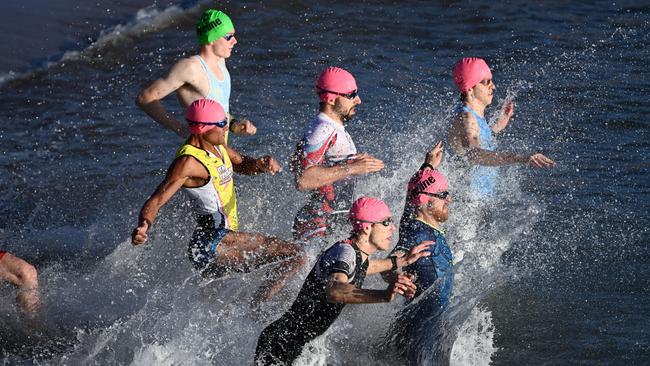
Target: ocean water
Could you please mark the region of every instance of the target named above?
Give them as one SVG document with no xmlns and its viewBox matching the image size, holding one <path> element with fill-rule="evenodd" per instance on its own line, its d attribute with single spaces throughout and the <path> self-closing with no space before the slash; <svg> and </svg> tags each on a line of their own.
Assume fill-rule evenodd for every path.
<svg viewBox="0 0 650 366">
<path fill-rule="evenodd" d="M 232 16 L 239 42 L 228 64 L 233 81 L 232 112 L 249 117 L 259 128 L 255 137 L 233 139 L 234 146 L 251 155 L 274 154 L 286 167 L 279 176 L 236 177 L 243 229 L 289 238 L 293 216 L 307 196 L 295 190 L 285 164 L 307 121 L 318 112 L 313 87 L 318 72 L 329 64 L 345 67 L 356 76 L 363 102 L 348 129 L 359 149 L 385 160 L 385 170 L 359 180 L 359 193 L 383 197 L 396 215 L 402 212 L 407 178 L 421 163 L 427 149 L 443 137 L 459 99 L 450 74 L 455 60 L 467 56 L 484 57 L 492 67 L 497 89 L 495 103 L 487 112 L 493 118 L 504 101 L 512 97 L 517 103 L 515 119 L 498 141 L 500 149 L 543 152 L 559 163 L 554 170 L 538 171 L 520 167 L 504 168 L 496 200 L 486 204 L 493 224 L 481 226 L 477 209 L 454 201 L 447 226 L 451 246 L 459 259 L 454 294 L 445 318 L 445 344 L 451 365 L 644 365 L 650 363 L 650 243 L 648 211 L 650 207 L 650 106 L 650 6 L 642 2 L 438 2 L 332 1 L 321 4 L 274 1 L 255 2 L 145 1 L 80 3 L 66 0 L 49 3 L 29 0 L 2 3 L 0 52 L 0 186 L 0 247 L 36 264 L 40 274 L 42 311 L 38 324 L 27 324 L 14 304 L 15 290 L 0 284 L 0 346 L 3 365 L 251 365 L 258 333 L 289 306 L 310 266 L 258 312 L 252 312 L 248 299 L 269 267 L 208 282 L 193 273 L 184 252 L 193 228 L 190 205 L 180 193 L 161 211 L 147 247 L 134 249 L 129 240 L 140 207 L 162 178 L 180 140 L 153 122 L 132 103 L 138 92 L 152 80 L 164 74 L 175 60 L 195 53 L 193 23 L 204 8 L 217 5 Z M 402 306 L 398 303 L 348 307 L 334 326 L 305 350 L 299 365 L 401 365 L 405 362 L 379 345 L 395 312 Z M 308 249 L 311 264 L 324 243 L 313 243 Z M 164 104 L 179 116 L 183 114 L 172 96 Z M 448 163 L 441 168 L 454 179 L 458 172 Z M 366 287 L 384 287 L 378 279 L 368 279 Z"/>
</svg>

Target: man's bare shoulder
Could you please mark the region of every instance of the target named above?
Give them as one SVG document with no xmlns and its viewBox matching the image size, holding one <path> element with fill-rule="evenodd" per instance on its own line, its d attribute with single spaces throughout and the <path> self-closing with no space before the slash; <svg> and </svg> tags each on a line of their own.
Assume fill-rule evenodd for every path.
<svg viewBox="0 0 650 366">
<path fill-rule="evenodd" d="M 178 72 L 194 72 L 200 69 L 201 65 L 199 60 L 194 56 L 184 58 L 180 59 L 172 66 L 171 70 Z"/>
<path fill-rule="evenodd" d="M 193 178 L 204 178 L 208 176 L 206 169 L 200 161 L 194 157 L 190 155 L 183 155 L 176 158 L 172 163 L 169 169 L 168 175 L 179 178 L 184 178 L 188 177 Z"/>
</svg>

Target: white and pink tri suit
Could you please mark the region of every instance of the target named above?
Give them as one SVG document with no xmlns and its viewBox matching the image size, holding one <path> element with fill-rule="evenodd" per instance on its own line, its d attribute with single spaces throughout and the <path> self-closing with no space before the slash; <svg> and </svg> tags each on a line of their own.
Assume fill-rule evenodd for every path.
<svg viewBox="0 0 650 366">
<path fill-rule="evenodd" d="M 319 113 L 309 124 L 294 154 L 293 171 L 300 174 L 306 169 L 312 166 L 321 166 L 329 167 L 351 163 L 357 153 L 356 146 L 342 124 L 336 122 L 323 113 Z M 295 217 L 293 229 L 295 238 L 306 240 L 318 236 L 325 236 L 335 225 L 347 223 L 347 213 L 353 201 L 356 178 L 348 177 L 333 184 L 320 187 L 312 191 L 309 202 L 299 210 Z"/>
</svg>

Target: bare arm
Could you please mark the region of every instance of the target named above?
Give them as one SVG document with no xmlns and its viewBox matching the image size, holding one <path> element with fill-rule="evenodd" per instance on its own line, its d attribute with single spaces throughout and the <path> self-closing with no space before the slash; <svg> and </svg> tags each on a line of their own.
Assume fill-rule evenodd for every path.
<svg viewBox="0 0 650 366">
<path fill-rule="evenodd" d="M 187 83 L 191 83 L 190 77 L 193 65 L 192 61 L 187 58 L 176 63 L 171 69 L 169 73 L 166 77 L 158 79 L 140 93 L 136 99 L 136 105 L 141 108 L 144 112 L 161 125 L 183 137 L 189 136 L 189 131 L 186 125 L 173 117 L 162 104 L 161 100 Z"/>
<path fill-rule="evenodd" d="M 352 163 L 338 165 L 330 167 L 318 166 L 317 165 L 306 168 L 301 175 L 297 177 L 296 184 L 298 190 L 302 191 L 315 189 L 324 186 L 329 185 L 353 175 L 364 175 L 381 170 L 384 166 L 382 161 L 367 154 L 363 153 L 358 155 Z"/>
<path fill-rule="evenodd" d="M 409 265 L 415 262 L 419 259 L 431 255 L 430 251 L 427 251 L 430 245 L 435 243 L 432 241 L 425 241 L 414 247 L 407 253 L 400 251 L 395 252 L 396 262 L 398 269 Z M 381 273 L 393 270 L 392 269 L 392 261 L 390 257 L 383 259 L 374 259 L 370 260 L 367 272 L 369 274 Z"/>
<path fill-rule="evenodd" d="M 386 290 L 361 289 L 351 284 L 347 283 L 348 277 L 344 274 L 340 273 L 336 273 L 331 275 L 326 286 L 327 300 L 333 303 L 358 304 L 388 302 L 393 301 L 397 294 L 412 298 L 414 296 L 416 288 L 412 281 L 410 275 L 404 275 L 400 274 L 394 283 L 390 284 Z"/>
<path fill-rule="evenodd" d="M 279 163 L 276 159 L 269 155 L 258 158 L 249 157 L 240 153 L 236 150 L 228 146 L 223 145 L 227 151 L 230 159 L 233 165 L 233 170 L 239 174 L 248 175 L 253 175 L 261 173 L 269 173 L 274 176 L 277 172 L 281 171 L 281 167 Z"/>
<path fill-rule="evenodd" d="M 440 141 L 428 152 L 427 152 L 423 166 L 425 168 L 436 169 L 440 164 L 443 158 L 444 145 L 442 141 Z"/>
<path fill-rule="evenodd" d="M 515 108 L 515 104 L 513 100 L 508 100 L 504 105 L 502 109 L 501 114 L 499 118 L 496 123 L 490 129 L 495 133 L 499 133 L 506 128 L 510 120 L 514 114 Z"/>
<path fill-rule="evenodd" d="M 550 159 L 541 154 L 526 155 L 509 152 L 499 152 L 486 150 L 480 147 L 480 132 L 478 124 L 474 116 L 468 113 L 463 113 L 464 131 L 464 138 L 463 145 L 465 148 L 463 152 L 470 162 L 475 165 L 492 166 L 498 166 L 516 164 L 527 164 L 533 167 L 540 168 L 552 167 L 556 164 Z"/>
<path fill-rule="evenodd" d="M 132 234 L 132 243 L 135 245 L 143 244 L 147 239 L 147 232 L 149 228 L 153 223 L 161 207 L 165 205 L 173 196 L 185 183 L 191 177 L 193 165 L 190 157 L 180 157 L 174 161 L 168 170 L 167 175 L 143 206 L 139 214 L 138 225 Z"/>
</svg>

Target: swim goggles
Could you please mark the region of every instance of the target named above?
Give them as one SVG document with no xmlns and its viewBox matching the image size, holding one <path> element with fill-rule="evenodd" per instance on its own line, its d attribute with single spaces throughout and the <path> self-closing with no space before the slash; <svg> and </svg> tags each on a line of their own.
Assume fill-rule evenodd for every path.
<svg viewBox="0 0 650 366">
<path fill-rule="evenodd" d="M 355 221 L 367 223 L 376 224 L 381 224 L 386 227 L 390 226 L 393 222 L 392 216 L 388 218 L 377 222 L 373 221 L 369 221 L 356 219 Z"/>
<path fill-rule="evenodd" d="M 447 199 L 450 195 L 450 192 L 446 191 L 436 193 L 432 193 L 426 192 L 420 191 L 422 192 L 418 192 L 415 194 L 424 194 L 428 196 L 435 197 L 440 199 L 443 200 Z"/>
<path fill-rule="evenodd" d="M 227 119 L 219 122 L 199 122 L 188 120 L 187 119 L 188 125 L 192 126 L 193 125 L 213 125 L 218 127 L 221 128 L 225 127 L 228 123 Z"/>
<path fill-rule="evenodd" d="M 317 86 L 317 88 L 320 90 L 316 93 L 319 94 L 329 93 L 337 95 L 342 96 L 351 100 L 355 99 L 358 95 L 358 91 L 356 90 L 353 91 L 349 93 L 341 93 L 323 89 Z"/>
</svg>

